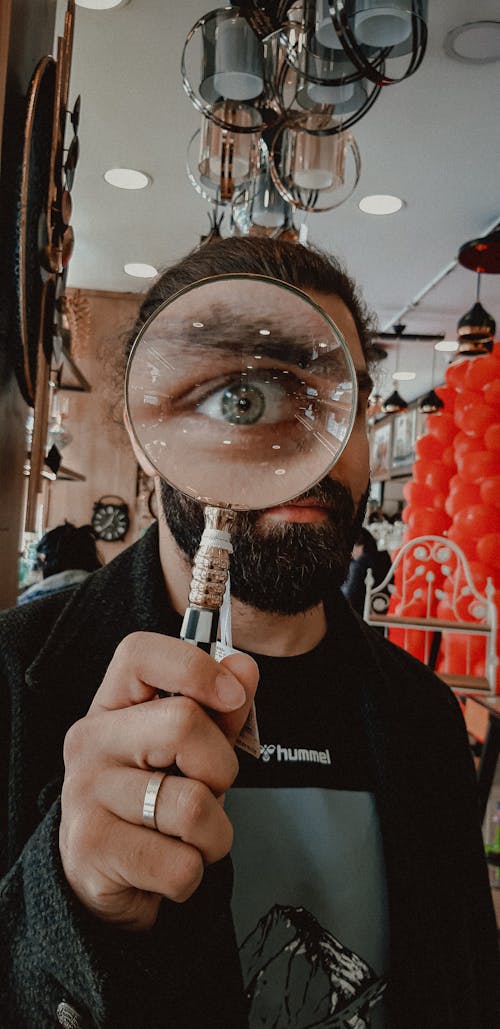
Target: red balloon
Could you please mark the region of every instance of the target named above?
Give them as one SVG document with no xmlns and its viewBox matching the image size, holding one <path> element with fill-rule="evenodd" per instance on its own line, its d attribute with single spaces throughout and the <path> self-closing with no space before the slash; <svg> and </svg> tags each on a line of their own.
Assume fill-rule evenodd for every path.
<svg viewBox="0 0 500 1029">
<path fill-rule="evenodd" d="M 477 440 L 461 431 L 456 434 L 454 442 L 455 459 L 458 461 L 458 457 L 464 453 L 467 453 L 478 449 Z"/>
<path fill-rule="evenodd" d="M 477 406 L 469 406 L 463 413 L 461 420 L 461 428 L 467 435 L 477 437 L 482 437 L 486 431 L 496 420 L 498 416 L 498 412 L 485 403 L 480 402 Z"/>
<path fill-rule="evenodd" d="M 500 403 L 500 378 L 498 378 L 485 385 L 483 391 L 484 401 L 498 410 Z"/>
<path fill-rule="evenodd" d="M 443 451 L 443 445 L 439 439 L 434 435 L 429 434 L 421 437 L 415 441 L 415 453 L 419 459 L 431 461 L 440 459 Z"/>
<path fill-rule="evenodd" d="M 484 440 L 487 450 L 496 452 L 500 451 L 500 424 L 497 420 L 494 424 L 490 424 L 486 429 L 484 436 Z"/>
<path fill-rule="evenodd" d="M 450 633 L 445 635 L 442 646 L 444 659 L 444 667 L 439 670 L 451 674 L 472 674 L 472 669 L 477 661 L 484 660 L 485 648 L 485 642 L 481 637 L 456 633 Z"/>
<path fill-rule="evenodd" d="M 477 543 L 477 555 L 481 561 L 495 569 L 500 571 L 500 533 L 487 533 Z"/>
<path fill-rule="evenodd" d="M 476 540 L 472 538 L 469 534 L 465 534 L 458 529 L 452 524 L 447 532 L 448 538 L 457 544 L 469 560 L 476 560 Z"/>
<path fill-rule="evenodd" d="M 480 494 L 482 502 L 493 506 L 494 507 L 500 508 L 500 474 L 486 479 L 480 483 Z"/>
<path fill-rule="evenodd" d="M 498 456 L 488 451 L 478 451 L 476 450 L 457 457 L 457 465 L 460 474 L 466 482 L 480 482 L 486 478 L 500 473 L 500 460 Z"/>
<path fill-rule="evenodd" d="M 432 506 L 436 508 L 441 510 L 445 510 L 446 499 L 447 499 L 446 493 L 443 492 L 439 493 L 435 493 L 433 502 Z"/>
<path fill-rule="evenodd" d="M 463 430 L 463 422 L 466 411 L 470 408 L 477 408 L 483 401 L 483 397 L 482 393 L 478 391 L 465 390 L 457 395 L 454 411 L 454 417 L 455 423 L 459 428 Z"/>
<path fill-rule="evenodd" d="M 473 583 L 477 591 L 484 594 L 488 578 L 493 578 L 494 574 L 494 570 L 480 560 L 468 562 L 469 572 Z M 461 575 L 461 587 L 465 587 L 467 584 L 465 575 Z"/>
<path fill-rule="evenodd" d="M 427 416 L 426 425 L 426 433 L 434 436 L 445 446 L 452 442 L 456 434 L 456 426 L 453 416 L 443 412 L 431 414 Z"/>
<path fill-rule="evenodd" d="M 454 517 L 453 526 L 461 533 L 468 534 L 473 538 L 478 539 L 490 532 L 500 532 L 500 512 L 488 505 L 476 503 L 466 507 L 456 513 Z"/>
<path fill-rule="evenodd" d="M 448 386 L 440 386 L 435 389 L 435 391 L 438 396 L 443 402 L 445 406 L 444 410 L 447 413 L 452 413 L 454 407 L 456 395 L 455 389 L 451 388 Z"/>
<path fill-rule="evenodd" d="M 462 478 L 459 474 L 456 474 L 451 477 L 449 484 L 449 493 L 453 492 L 458 489 L 464 484 L 464 480 Z"/>
<path fill-rule="evenodd" d="M 465 384 L 467 389 L 474 390 L 479 390 L 493 380 L 500 377 L 500 360 L 492 354 L 482 356 L 480 355 L 471 360 L 465 378 Z"/>
<path fill-rule="evenodd" d="M 406 630 L 391 628 L 389 631 L 389 640 L 393 643 L 422 661 L 425 659 L 425 633 L 417 630 Z"/>
<path fill-rule="evenodd" d="M 452 445 L 445 447 L 443 452 L 441 460 L 446 466 L 454 470 L 456 469 L 455 453 L 454 448 Z"/>
<path fill-rule="evenodd" d="M 456 616 L 454 611 L 452 607 L 447 599 L 443 599 L 438 602 L 436 613 L 436 617 L 440 619 L 448 621 L 452 621 L 456 620 Z"/>
<path fill-rule="evenodd" d="M 434 498 L 434 490 L 430 487 L 422 483 L 412 481 L 405 483 L 402 490 L 403 495 L 409 504 L 424 506 L 432 506 Z"/>
<path fill-rule="evenodd" d="M 449 466 L 443 464 L 442 462 L 432 461 L 427 464 L 427 470 L 425 478 L 425 483 L 437 492 L 441 492 L 448 493 L 451 474 L 451 470 Z"/>
<path fill-rule="evenodd" d="M 426 476 L 427 474 L 428 462 L 417 458 L 414 463 L 412 475 L 414 481 L 420 484 L 425 484 Z"/>
<path fill-rule="evenodd" d="M 442 535 L 451 521 L 444 511 L 426 507 L 414 507 L 412 510 L 408 519 L 409 528 L 418 535 L 427 535 L 429 534 Z"/>
<path fill-rule="evenodd" d="M 478 502 L 478 489 L 476 484 L 467 483 L 461 482 L 459 486 L 449 493 L 445 505 L 445 509 L 452 518 L 459 513 L 462 509 Z"/>
<path fill-rule="evenodd" d="M 468 369 L 469 359 L 465 358 L 460 358 L 462 359 L 454 360 L 447 368 L 445 374 L 446 385 L 456 390 L 465 389 L 465 377 Z"/>
</svg>

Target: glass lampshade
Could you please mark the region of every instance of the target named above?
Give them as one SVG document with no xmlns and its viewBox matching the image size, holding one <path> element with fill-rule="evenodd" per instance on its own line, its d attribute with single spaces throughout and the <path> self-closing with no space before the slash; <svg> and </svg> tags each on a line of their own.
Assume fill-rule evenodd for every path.
<svg viewBox="0 0 500 1029">
<path fill-rule="evenodd" d="M 330 13 L 328 0 L 316 0 L 315 7 L 315 35 L 318 42 L 323 46 L 329 49 L 342 50 L 342 44 L 335 30 L 333 22 Z"/>
<path fill-rule="evenodd" d="M 412 30 L 412 10 L 411 3 L 406 0 L 355 0 L 352 21 L 354 31 L 358 41 L 366 46 L 377 48 L 400 46 L 410 37 Z"/>
<path fill-rule="evenodd" d="M 221 189 L 221 199 L 230 199 L 235 187 L 254 177 L 257 172 L 259 157 L 259 134 L 248 131 L 254 123 L 258 123 L 259 115 L 251 109 L 226 102 L 222 102 L 214 108 L 224 121 L 235 126 L 234 131 L 221 128 L 219 124 L 206 118 L 202 119 L 199 165 L 200 180 L 206 184 L 211 183 Z M 238 130 L 243 126 L 248 130 L 244 133 Z"/>
<path fill-rule="evenodd" d="M 301 190 L 311 190 L 318 191 L 336 189 L 344 183 L 345 171 L 345 142 L 341 135 L 320 136 L 314 135 L 306 130 L 298 129 L 293 134 L 289 133 L 290 149 L 289 159 L 291 180 L 294 186 Z"/>
<path fill-rule="evenodd" d="M 245 18 L 240 16 L 221 19 L 216 26 L 215 32 L 213 85 L 216 93 L 225 99 L 245 101 L 257 98 L 264 88 L 262 45 Z"/>
</svg>

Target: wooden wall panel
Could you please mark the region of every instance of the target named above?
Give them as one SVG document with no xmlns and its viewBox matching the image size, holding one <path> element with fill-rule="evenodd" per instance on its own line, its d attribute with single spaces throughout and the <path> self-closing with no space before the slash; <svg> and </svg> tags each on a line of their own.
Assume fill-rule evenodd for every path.
<svg viewBox="0 0 500 1029">
<path fill-rule="evenodd" d="M 61 392 L 60 397 L 67 398 L 69 410 L 63 423 L 74 439 L 62 452 L 62 464 L 86 476 L 86 482 L 57 481 L 50 484 L 48 506 L 44 514 L 45 527 L 52 528 L 66 520 L 78 526 L 90 522 L 94 502 L 102 495 L 110 493 L 120 495 L 128 502 L 132 519 L 135 510 L 137 466 L 125 429 L 113 419 L 113 409 L 121 411 L 121 393 L 109 356 L 114 348 L 123 348 L 125 338 L 133 325 L 141 298 L 138 294 L 122 294 L 68 289 L 72 312 L 76 312 L 76 318 L 69 318 L 73 326 L 72 341 L 72 354 L 78 366 L 92 386 L 92 393 Z M 138 530 L 134 521 L 123 543 L 98 542 L 99 550 L 107 562 L 137 538 Z"/>
</svg>

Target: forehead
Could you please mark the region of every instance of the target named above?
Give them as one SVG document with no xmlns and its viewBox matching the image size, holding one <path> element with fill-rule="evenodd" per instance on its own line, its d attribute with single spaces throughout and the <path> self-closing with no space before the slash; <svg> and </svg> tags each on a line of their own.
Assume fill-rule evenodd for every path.
<svg viewBox="0 0 500 1029">
<path fill-rule="evenodd" d="M 343 300 L 335 294 L 326 294 L 310 289 L 303 291 L 326 312 L 339 328 L 349 348 L 356 369 L 362 370 L 366 369 L 366 362 L 354 319 L 349 309 Z"/>
</svg>

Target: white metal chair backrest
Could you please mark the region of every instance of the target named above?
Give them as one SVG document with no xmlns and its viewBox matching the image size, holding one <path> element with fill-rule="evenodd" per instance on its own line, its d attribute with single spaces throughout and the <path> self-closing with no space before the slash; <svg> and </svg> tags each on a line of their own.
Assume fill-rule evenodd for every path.
<svg viewBox="0 0 500 1029">
<path fill-rule="evenodd" d="M 478 590 L 472 578 L 467 557 L 458 545 L 446 537 L 426 534 L 409 541 L 400 548 L 384 580 L 375 587 L 372 571 L 367 572 L 364 618 L 367 623 L 386 629 L 401 628 L 421 630 L 426 633 L 425 660 L 428 664 L 433 639 L 438 632 L 455 632 L 485 637 L 485 676 L 489 691 L 495 692 L 497 657 L 496 649 L 497 629 L 497 608 L 494 600 L 495 592 L 493 581 L 489 578 L 483 594 Z M 396 592 L 400 600 L 397 612 L 389 612 L 391 598 Z M 441 600 L 446 606 L 446 617 L 436 617 L 436 611 Z"/>
</svg>

